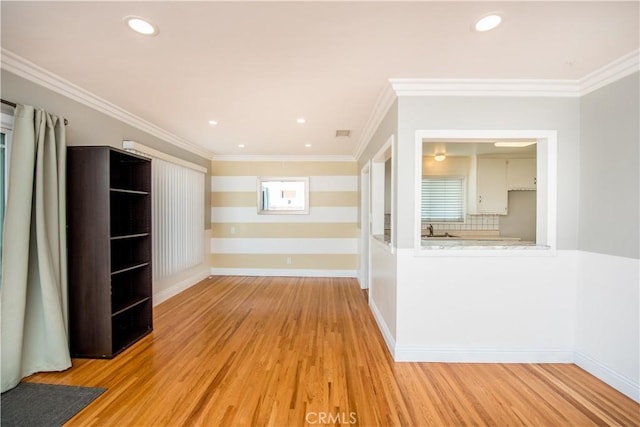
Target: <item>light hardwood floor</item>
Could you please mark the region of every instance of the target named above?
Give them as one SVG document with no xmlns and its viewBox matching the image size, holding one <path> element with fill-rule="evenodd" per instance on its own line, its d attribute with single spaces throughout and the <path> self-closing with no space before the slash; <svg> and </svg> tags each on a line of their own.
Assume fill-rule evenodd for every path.
<svg viewBox="0 0 640 427">
<path fill-rule="evenodd" d="M 640 406 L 574 365 L 393 363 L 368 307 L 365 294 L 354 279 L 215 277 L 204 281 L 155 308 L 154 332 L 112 360 L 92 360 L 74 359 L 74 367 L 63 373 L 35 374 L 27 381 L 104 387 L 108 390 L 66 424 L 76 426 L 260 426 L 343 425 L 378 426 L 451 426 L 474 425 L 509 426 L 519 425 L 542 426 L 640 425 Z"/>
</svg>

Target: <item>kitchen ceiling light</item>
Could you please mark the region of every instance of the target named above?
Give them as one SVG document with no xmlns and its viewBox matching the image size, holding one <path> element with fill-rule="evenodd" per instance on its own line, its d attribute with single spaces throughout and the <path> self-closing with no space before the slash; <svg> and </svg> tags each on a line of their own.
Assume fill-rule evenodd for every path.
<svg viewBox="0 0 640 427">
<path fill-rule="evenodd" d="M 484 32 L 489 31 L 499 26 L 502 20 L 501 16 L 497 14 L 491 14 L 483 17 L 478 20 L 474 25 L 474 29 L 479 32 Z"/>
<path fill-rule="evenodd" d="M 217 125 L 219 123 L 215 120 L 209 120 L 208 123 L 213 126 Z"/>
<path fill-rule="evenodd" d="M 299 124 L 304 124 L 306 121 L 306 119 L 301 117 L 302 118 L 299 118 L 295 121 Z"/>
<path fill-rule="evenodd" d="M 138 33 L 144 35 L 153 36 L 158 34 L 158 29 L 150 22 L 147 19 L 135 16 L 127 16 L 123 19 L 129 28 Z"/>
<path fill-rule="evenodd" d="M 434 160 L 440 162 L 444 161 L 446 158 L 446 154 L 444 153 L 436 153 L 434 157 Z"/>
<path fill-rule="evenodd" d="M 526 147 L 532 145 L 536 143 L 535 141 L 506 141 L 502 142 L 495 142 L 494 145 L 496 147 L 508 147 L 515 148 Z"/>
<path fill-rule="evenodd" d="M 245 144 L 238 144 L 238 148 L 244 148 L 245 146 Z"/>
<path fill-rule="evenodd" d="M 305 144 L 305 147 L 310 148 L 308 147 L 312 147 L 312 144 Z"/>
</svg>

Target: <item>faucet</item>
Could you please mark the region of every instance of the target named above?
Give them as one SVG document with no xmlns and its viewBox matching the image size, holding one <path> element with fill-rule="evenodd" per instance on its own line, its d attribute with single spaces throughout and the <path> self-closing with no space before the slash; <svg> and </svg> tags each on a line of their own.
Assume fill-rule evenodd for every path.
<svg viewBox="0 0 640 427">
<path fill-rule="evenodd" d="M 434 233 L 433 225 L 431 224 L 429 224 L 428 228 L 427 226 L 428 232 L 428 237 L 433 237 Z"/>
</svg>

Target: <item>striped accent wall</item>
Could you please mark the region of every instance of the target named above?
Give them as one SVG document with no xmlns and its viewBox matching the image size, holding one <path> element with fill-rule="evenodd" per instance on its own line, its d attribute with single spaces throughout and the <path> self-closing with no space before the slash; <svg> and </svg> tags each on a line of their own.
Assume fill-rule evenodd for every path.
<svg viewBox="0 0 640 427">
<path fill-rule="evenodd" d="M 212 237 L 210 243 L 210 263 L 213 274 L 356 277 L 358 266 L 359 231 L 357 226 L 358 204 L 358 186 L 357 163 L 349 161 L 225 161 L 213 160 L 212 164 L 211 197 Z M 308 176 L 310 190 L 309 199 L 310 211 L 308 215 L 257 215 L 257 180 L 259 176 L 297 177 Z"/>
</svg>

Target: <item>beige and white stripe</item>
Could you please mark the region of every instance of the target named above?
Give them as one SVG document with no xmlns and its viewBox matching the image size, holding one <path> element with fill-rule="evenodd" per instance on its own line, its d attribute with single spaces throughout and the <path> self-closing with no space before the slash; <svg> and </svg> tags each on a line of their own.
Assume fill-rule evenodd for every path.
<svg viewBox="0 0 640 427">
<path fill-rule="evenodd" d="M 212 232 L 210 262 L 213 273 L 225 274 L 347 276 L 355 276 L 358 264 L 358 232 L 357 225 L 358 203 L 358 188 L 357 166 L 356 162 L 298 161 L 275 162 L 271 161 L 212 161 L 211 198 Z M 257 180 L 258 176 L 310 176 L 310 211 L 308 215 L 259 215 L 257 209 Z"/>
</svg>

